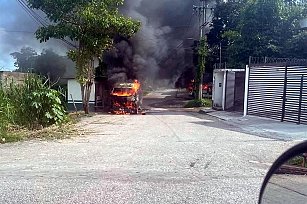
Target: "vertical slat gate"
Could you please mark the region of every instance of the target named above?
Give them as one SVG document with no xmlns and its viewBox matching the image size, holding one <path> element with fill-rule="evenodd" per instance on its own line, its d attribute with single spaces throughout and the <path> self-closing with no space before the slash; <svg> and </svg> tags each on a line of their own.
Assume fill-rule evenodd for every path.
<svg viewBox="0 0 307 204">
<path fill-rule="evenodd" d="M 300 92 L 301 76 L 288 76 L 287 85 L 287 92 L 285 104 L 285 113 L 283 121 L 292 122 L 296 123 L 298 120 L 299 106 Z"/>
<path fill-rule="evenodd" d="M 307 98 L 306 88 L 306 80 L 304 76 L 305 75 L 307 74 L 307 67 L 303 66 L 291 66 L 289 67 L 288 68 L 288 72 L 287 93 L 285 111 L 285 116 L 284 121 L 290 122 L 294 122 L 300 124 L 307 124 L 306 102 L 305 102 Z"/>
<path fill-rule="evenodd" d="M 248 102 L 248 114 L 253 115 L 270 118 L 278 120 L 281 120 L 282 116 L 282 111 L 283 95 L 285 72 L 285 67 L 263 66 L 256 66 L 254 67 L 250 67 L 249 87 Z"/>
<path fill-rule="evenodd" d="M 307 66 L 287 66 L 283 67 L 271 66 L 256 66 L 250 68 L 248 103 L 248 114 L 253 115 L 270 118 L 283 121 L 292 122 L 300 124 L 307 124 L 307 75 Z"/>
<path fill-rule="evenodd" d="M 307 124 L 307 75 L 305 75 L 303 79 L 302 97 L 301 107 L 301 111 L 300 122 L 302 124 Z"/>
</svg>

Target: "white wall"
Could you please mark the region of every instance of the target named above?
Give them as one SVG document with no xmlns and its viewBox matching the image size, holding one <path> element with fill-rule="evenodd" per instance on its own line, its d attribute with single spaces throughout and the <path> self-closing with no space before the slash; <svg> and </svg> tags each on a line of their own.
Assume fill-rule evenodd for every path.
<svg viewBox="0 0 307 204">
<path fill-rule="evenodd" d="M 73 79 L 69 79 L 68 82 L 68 96 L 67 94 L 68 99 L 68 103 L 71 103 L 72 101 L 71 94 L 75 102 L 76 103 L 82 103 L 81 89 L 80 84 L 76 81 L 78 80 Z M 94 103 L 95 101 L 95 84 L 92 85 L 92 86 L 90 98 L 90 103 Z"/>
<path fill-rule="evenodd" d="M 248 112 L 248 99 L 249 83 L 249 77 L 250 69 L 248 65 L 246 65 L 245 83 L 245 87 L 244 100 L 244 116 L 247 116 Z"/>
<path fill-rule="evenodd" d="M 222 107 L 223 99 L 223 95 L 224 77 L 224 72 L 214 72 L 213 79 L 214 77 L 213 94 L 213 106 L 216 107 Z"/>
<path fill-rule="evenodd" d="M 235 72 L 227 72 L 227 81 L 226 85 L 227 84 L 225 88 L 226 88 L 225 93 L 226 91 L 226 95 L 224 96 L 227 98 L 223 100 L 225 100 L 225 104 L 223 108 L 223 110 L 226 110 L 234 107 L 235 93 L 235 85 L 236 87 L 235 80 Z"/>
<path fill-rule="evenodd" d="M 301 19 L 300 24 L 301 28 L 307 28 L 307 18 L 306 18 L 302 20 Z"/>
</svg>

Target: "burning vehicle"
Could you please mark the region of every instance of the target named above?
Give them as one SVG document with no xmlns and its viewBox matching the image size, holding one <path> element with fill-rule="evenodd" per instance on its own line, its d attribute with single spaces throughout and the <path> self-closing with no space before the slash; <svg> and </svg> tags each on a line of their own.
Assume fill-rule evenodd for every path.
<svg viewBox="0 0 307 204">
<path fill-rule="evenodd" d="M 202 86 L 202 91 L 203 97 L 210 96 L 212 95 L 212 82 L 207 82 L 209 83 L 203 83 Z M 188 90 L 189 95 L 194 97 L 197 90 L 197 87 L 195 85 L 195 81 L 193 80 L 191 80 L 186 89 L 187 89 L 187 92 Z"/>
<path fill-rule="evenodd" d="M 136 80 L 132 83 L 116 83 L 111 92 L 111 112 L 115 114 L 137 114 L 141 112 L 142 111 L 141 107 L 142 103 L 142 97 L 141 84 Z"/>
</svg>

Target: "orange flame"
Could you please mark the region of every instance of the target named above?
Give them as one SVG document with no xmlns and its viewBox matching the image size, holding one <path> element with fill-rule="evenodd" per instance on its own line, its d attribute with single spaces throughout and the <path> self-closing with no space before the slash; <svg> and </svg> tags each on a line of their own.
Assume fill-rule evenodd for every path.
<svg viewBox="0 0 307 204">
<path fill-rule="evenodd" d="M 123 97 L 130 97 L 137 95 L 139 90 L 141 86 L 140 83 L 136 80 L 135 79 L 133 83 L 127 83 L 117 84 L 113 89 L 111 93 L 112 96 Z M 134 110 L 137 108 L 138 108 L 135 101 L 130 101 L 130 99 L 121 101 L 123 100 L 115 97 L 112 106 L 113 104 L 114 111 L 113 109 L 113 113 L 117 115 L 121 115 L 130 114 L 130 111 Z"/>
<path fill-rule="evenodd" d="M 118 88 L 114 88 L 111 94 L 114 96 L 132 96 L 136 93 L 137 93 L 140 88 L 140 83 L 136 80 L 134 80 L 134 83 L 130 83 L 122 84 L 118 85 L 121 87 Z"/>
</svg>

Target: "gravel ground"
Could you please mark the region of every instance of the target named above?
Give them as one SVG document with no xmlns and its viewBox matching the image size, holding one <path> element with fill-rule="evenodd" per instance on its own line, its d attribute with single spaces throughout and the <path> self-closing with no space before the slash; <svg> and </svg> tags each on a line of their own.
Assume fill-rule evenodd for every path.
<svg viewBox="0 0 307 204">
<path fill-rule="evenodd" d="M 33 141 L 0 145 L 0 203 L 138 203 L 142 204 L 149 203 L 256 203 L 262 180 L 270 165 L 276 158 L 280 154 L 296 142 L 274 140 L 241 133 L 239 129 L 213 117 L 199 114 L 191 109 L 169 108 L 170 100 L 176 100 L 169 90 L 152 93 L 147 96 L 144 102 L 148 110 L 146 115 L 98 115 L 82 120 L 78 125 L 86 131 L 86 135 L 71 139 L 52 141 Z M 167 101 L 167 105 L 163 107 L 163 101 Z"/>
</svg>

